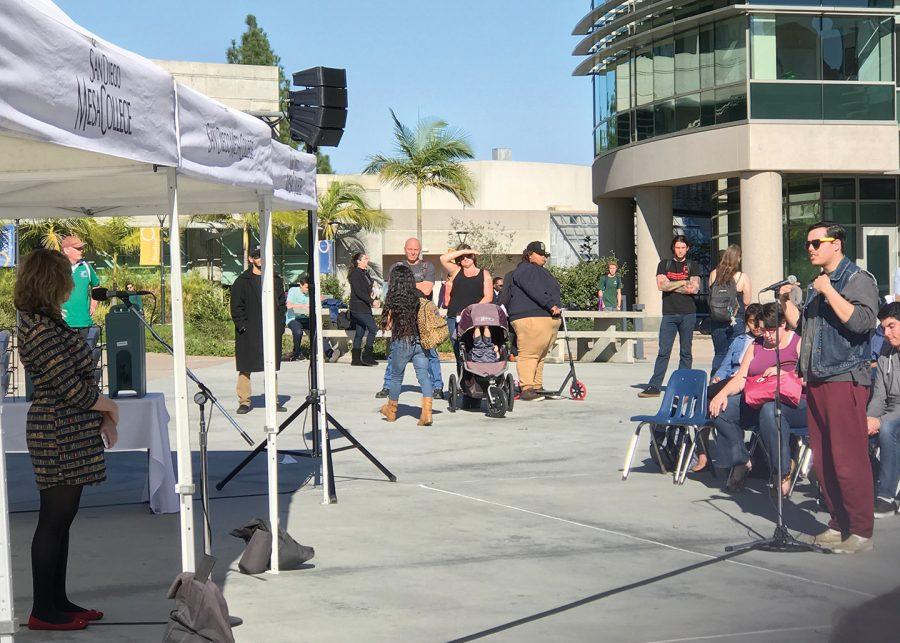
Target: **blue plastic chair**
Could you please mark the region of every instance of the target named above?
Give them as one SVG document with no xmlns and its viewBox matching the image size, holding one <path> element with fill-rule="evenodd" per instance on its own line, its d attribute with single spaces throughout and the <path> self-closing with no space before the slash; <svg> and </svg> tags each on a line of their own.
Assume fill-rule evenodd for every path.
<svg viewBox="0 0 900 643">
<path fill-rule="evenodd" d="M 676 484 L 683 484 L 687 474 L 688 465 L 696 449 L 698 430 L 711 425 L 711 422 L 707 415 L 707 376 L 704 371 L 693 369 L 680 369 L 673 372 L 669 379 L 660 408 L 656 415 L 640 415 L 631 417 L 631 421 L 638 423 L 628 447 L 624 462 L 622 480 L 626 480 L 631 469 L 641 430 L 648 424 L 663 427 L 673 427 L 693 432 L 690 449 L 686 454 L 686 441 L 682 441 L 673 481 Z M 662 468 L 662 472 L 667 474 L 653 430 L 650 432 L 651 447 L 655 452 Z"/>
</svg>

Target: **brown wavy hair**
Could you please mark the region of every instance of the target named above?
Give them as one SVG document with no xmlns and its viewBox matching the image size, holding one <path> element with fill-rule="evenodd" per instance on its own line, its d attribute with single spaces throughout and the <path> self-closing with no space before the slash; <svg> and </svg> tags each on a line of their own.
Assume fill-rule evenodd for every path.
<svg viewBox="0 0 900 643">
<path fill-rule="evenodd" d="M 740 246 L 731 243 L 723 252 L 720 260 L 716 268 L 716 278 L 715 283 L 721 285 L 727 284 L 739 270 L 741 263 L 742 255 Z"/>
<path fill-rule="evenodd" d="M 66 301 L 74 287 L 71 264 L 68 258 L 59 251 L 47 249 L 37 249 L 26 256 L 19 269 L 14 290 L 14 307 L 22 312 L 43 314 L 61 320 L 61 306 Z"/>
</svg>

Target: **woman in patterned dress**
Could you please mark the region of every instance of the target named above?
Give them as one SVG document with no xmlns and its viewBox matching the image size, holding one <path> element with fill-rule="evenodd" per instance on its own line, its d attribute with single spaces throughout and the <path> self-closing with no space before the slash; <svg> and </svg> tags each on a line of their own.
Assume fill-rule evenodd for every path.
<svg viewBox="0 0 900 643">
<path fill-rule="evenodd" d="M 34 398 L 27 417 L 26 438 L 40 494 L 40 512 L 32 543 L 33 605 L 28 629 L 55 630 L 83 630 L 90 621 L 102 618 L 102 612 L 81 607 L 69 601 L 66 591 L 66 573 L 69 544 L 69 529 L 77 513 L 83 486 L 105 481 L 104 443 L 111 448 L 117 440 L 118 406 L 101 394 L 93 377 L 93 366 L 89 349 L 81 335 L 62 321 L 61 307 L 73 289 L 70 263 L 64 255 L 53 250 L 39 249 L 27 256 L 20 267 L 14 293 L 14 303 L 19 312 L 18 339 L 20 357 L 34 384 Z"/>
</svg>

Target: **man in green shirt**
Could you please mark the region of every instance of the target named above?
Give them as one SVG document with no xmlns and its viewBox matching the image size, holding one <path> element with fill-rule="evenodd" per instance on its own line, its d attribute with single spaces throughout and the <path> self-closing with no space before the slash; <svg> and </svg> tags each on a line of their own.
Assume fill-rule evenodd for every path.
<svg viewBox="0 0 900 643">
<path fill-rule="evenodd" d="M 618 265 L 614 262 L 608 263 L 608 274 L 602 277 L 599 284 L 598 298 L 603 300 L 603 310 L 621 310 L 621 292 L 623 284 L 622 279 L 617 273 Z"/>
<path fill-rule="evenodd" d="M 92 315 L 98 303 L 91 298 L 91 289 L 100 285 L 100 281 L 92 266 L 84 258 L 84 242 L 76 236 L 67 236 L 61 242 L 61 251 L 69 260 L 72 266 L 72 275 L 74 283 L 74 288 L 69 298 L 62 306 L 63 318 L 70 327 L 78 329 L 88 328 L 94 325 Z"/>
</svg>

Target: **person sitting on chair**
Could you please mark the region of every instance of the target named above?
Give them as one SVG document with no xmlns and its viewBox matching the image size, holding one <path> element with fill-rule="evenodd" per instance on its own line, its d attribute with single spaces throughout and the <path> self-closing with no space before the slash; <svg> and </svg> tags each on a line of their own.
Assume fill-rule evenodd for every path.
<svg viewBox="0 0 900 643">
<path fill-rule="evenodd" d="M 717 447 L 716 466 L 733 469 L 726 484 L 726 491 L 737 491 L 741 489 L 751 468 L 750 457 L 744 442 L 744 430 L 758 425 L 762 442 L 775 471 L 774 457 L 777 457 L 777 435 L 774 399 L 764 402 L 759 409 L 748 405 L 744 394 L 749 379 L 767 378 L 776 374 L 776 329 L 780 338 L 781 384 L 783 388 L 787 378 L 794 378 L 800 349 L 800 335 L 787 329 L 780 303 L 771 302 L 764 305 L 758 322 L 763 334 L 755 340 L 744 356 L 739 370 L 710 402 L 709 409 L 717 434 Z M 802 396 L 797 404 L 793 405 L 783 395 L 782 399 L 781 444 L 781 460 L 782 469 L 781 491 L 784 495 L 789 489 L 791 474 L 789 428 L 806 427 L 806 399 Z"/>
<path fill-rule="evenodd" d="M 880 469 L 877 484 L 874 516 L 878 518 L 897 514 L 898 504 L 896 498 L 900 484 L 900 351 L 900 302 L 892 302 L 882 307 L 878 315 L 884 334 L 885 344 L 890 345 L 883 349 L 878 359 L 872 394 L 867 407 L 867 425 L 869 436 L 877 435 L 880 449 Z"/>
</svg>

